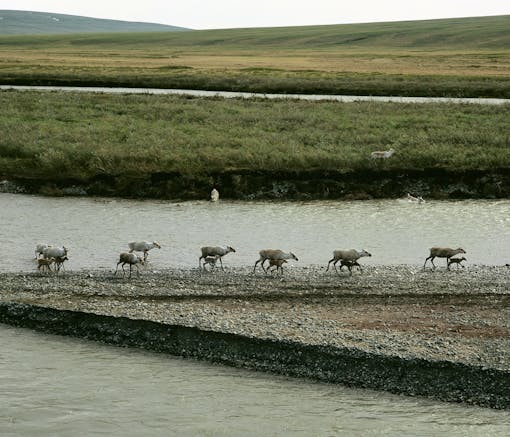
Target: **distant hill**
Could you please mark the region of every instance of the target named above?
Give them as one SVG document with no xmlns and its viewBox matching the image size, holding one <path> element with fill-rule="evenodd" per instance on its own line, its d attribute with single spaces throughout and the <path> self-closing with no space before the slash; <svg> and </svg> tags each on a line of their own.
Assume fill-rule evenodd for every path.
<svg viewBox="0 0 510 437">
<path fill-rule="evenodd" d="M 332 50 L 415 49 L 420 50 L 441 49 L 472 50 L 489 49 L 506 50 L 510 48 L 510 15 L 392 22 L 343 24 L 287 27 L 193 30 L 180 27 L 158 24 L 99 19 L 69 15 L 7 10 L 0 10 L 0 36 L 9 36 L 5 43 L 34 44 L 75 44 L 97 46 L 129 46 L 136 44 L 139 48 L 147 44 L 152 49 L 158 45 L 177 47 L 184 49 L 216 51 L 233 50 Z M 50 34 L 37 40 L 23 35 Z M 15 42 L 11 35 L 18 35 Z"/>
<path fill-rule="evenodd" d="M 129 32 L 157 32 L 190 30 L 185 28 L 154 23 L 135 22 L 93 18 L 70 15 L 40 12 L 9 10 L 0 10 L 0 34 L 5 35 L 40 34 L 92 33 Z"/>
<path fill-rule="evenodd" d="M 177 44 L 184 44 L 192 42 L 195 47 L 200 46 L 227 48 L 237 48 L 252 47 L 256 49 L 276 48 L 293 49 L 340 49 L 371 50 L 376 48 L 419 49 L 467 49 L 502 49 L 506 50 L 510 48 L 510 15 L 497 16 L 473 17 L 409 21 L 342 24 L 290 27 L 200 30 L 183 33 L 162 35 L 162 37 L 170 39 Z"/>
</svg>

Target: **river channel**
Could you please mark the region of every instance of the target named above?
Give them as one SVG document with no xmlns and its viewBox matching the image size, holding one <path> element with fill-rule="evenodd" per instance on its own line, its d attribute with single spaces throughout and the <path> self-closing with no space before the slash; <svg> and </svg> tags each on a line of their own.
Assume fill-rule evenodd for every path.
<svg viewBox="0 0 510 437">
<path fill-rule="evenodd" d="M 41 334 L 29 330 L 0 325 L 0 428 L 2 436 L 44 436 L 93 435 L 154 436 L 180 435 L 219 436 L 262 435 L 266 436 L 325 435 L 374 436 L 480 436 L 505 436 L 510 434 L 510 416 L 507 412 L 348 388 L 231 368 L 134 349 L 117 348 L 76 339 Z M 197 268 L 200 246 L 207 244 L 230 244 L 237 252 L 224 257 L 226 266 L 253 265 L 260 248 L 274 247 L 293 251 L 299 258 L 295 265 L 326 265 L 334 248 L 364 248 L 372 253 L 372 257 L 362 259 L 366 265 L 399 264 L 421 265 L 428 253 L 428 247 L 438 244 L 465 247 L 469 264 L 499 264 L 509 262 L 510 232 L 510 200 L 434 201 L 418 204 L 406 200 L 282 202 L 178 202 L 105 198 L 51 197 L 0 193 L 0 239 L 5 253 L 0 268 L 2 272 L 35 271 L 34 246 L 39 242 L 67 245 L 69 251 L 68 270 L 95 269 L 114 270 L 119 252 L 126 249 L 128 241 L 136 239 L 158 240 L 163 248 L 151 250 L 149 270 L 156 270 L 169 267 Z"/>
<path fill-rule="evenodd" d="M 497 105 L 510 104 L 510 99 L 492 98 L 460 98 L 438 97 L 410 97 L 388 96 L 369 96 L 335 95 L 290 94 L 257 93 L 179 89 L 137 88 L 107 87 L 83 87 L 61 86 L 28 86 L 0 85 L 0 90 L 9 90 L 9 89 L 21 91 L 29 90 L 50 91 L 87 92 L 125 94 L 162 94 L 185 95 L 199 97 L 208 97 L 241 98 L 288 99 L 318 101 L 325 100 L 329 101 L 346 102 L 366 101 L 373 102 L 416 103 L 443 103 Z"/>
<path fill-rule="evenodd" d="M 510 431 L 510 412 L 445 403 L 419 398 L 412 398 L 365 390 L 356 390 L 334 385 L 305 381 L 226 367 L 133 349 L 118 348 L 77 339 L 42 334 L 24 329 L 0 325 L 0 360 L 2 389 L 0 393 L 0 427 L 2 437 L 61 436 L 178 436 L 332 436 L 337 435 L 360 436 L 508 436 Z"/>
<path fill-rule="evenodd" d="M 278 248 L 293 252 L 299 259 L 288 266 L 327 265 L 334 249 L 363 248 L 371 253 L 373 257 L 361 259 L 365 265 L 422 265 L 431 246 L 463 247 L 466 251 L 467 264 L 503 265 L 510 262 L 510 200 L 430 201 L 422 204 L 410 203 L 406 199 L 361 201 L 262 202 L 220 201 L 216 203 L 205 201 L 176 202 L 149 200 L 128 200 L 112 198 L 52 197 L 0 193 L 0 238 L 4 253 L 0 272 L 35 271 L 34 250 L 37 243 L 64 245 L 69 249 L 69 261 L 66 268 L 71 270 L 100 269 L 115 270 L 119 253 L 128 249 L 127 242 L 134 240 L 158 241 L 163 248 L 150 251 L 149 270 L 198 267 L 201 245 L 230 245 L 237 251 L 224 257 L 224 266 L 251 266 L 257 260 L 259 249 Z M 444 260 L 436 260 L 437 264 L 443 268 Z"/>
</svg>

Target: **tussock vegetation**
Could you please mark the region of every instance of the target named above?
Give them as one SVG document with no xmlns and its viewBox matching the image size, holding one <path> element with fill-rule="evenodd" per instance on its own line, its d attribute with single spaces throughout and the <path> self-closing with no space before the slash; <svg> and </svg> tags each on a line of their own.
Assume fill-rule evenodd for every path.
<svg viewBox="0 0 510 437">
<path fill-rule="evenodd" d="M 255 29 L 238 29 L 145 33 L 120 33 L 22 36 L 16 35 L 0 36 L 0 83 L 9 84 L 149 87 L 292 93 L 473 97 L 510 97 L 510 16 L 486 17 L 403 22 Z"/>
<path fill-rule="evenodd" d="M 143 95 L 111 95 L 82 93 L 28 92 L 0 91 L 0 176 L 4 178 L 68 178 L 86 180 L 97 175 L 141 175 L 170 172 L 196 176 L 228 171 L 291 171 L 330 170 L 346 172 L 368 169 L 444 169 L 450 171 L 477 169 L 510 168 L 510 134 L 507 128 L 510 117 L 510 105 L 498 106 L 434 104 L 352 103 L 254 100 Z M 370 151 L 391 148 L 397 149 L 396 155 L 386 162 L 374 162 L 367 159 Z"/>
</svg>

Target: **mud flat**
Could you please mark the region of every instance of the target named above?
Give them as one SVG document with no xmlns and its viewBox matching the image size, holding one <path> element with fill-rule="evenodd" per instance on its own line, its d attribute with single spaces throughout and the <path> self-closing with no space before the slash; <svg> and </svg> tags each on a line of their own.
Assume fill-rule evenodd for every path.
<svg viewBox="0 0 510 437">
<path fill-rule="evenodd" d="M 114 276 L 113 272 L 103 270 L 66 272 L 58 277 L 29 272 L 0 274 L 0 322 L 58 334 L 82 337 L 123 346 L 132 346 L 231 365 L 416 396 L 422 396 L 501 409 L 510 409 L 510 269 L 506 267 L 475 266 L 449 271 L 442 266 L 434 271 L 404 265 L 369 267 L 350 276 L 345 270 L 340 274 L 325 271 L 324 267 L 288 268 L 283 277 L 252 272 L 252 268 L 235 268 L 204 273 L 197 269 L 151 271 L 150 267 L 141 272 L 141 277 Z"/>
</svg>

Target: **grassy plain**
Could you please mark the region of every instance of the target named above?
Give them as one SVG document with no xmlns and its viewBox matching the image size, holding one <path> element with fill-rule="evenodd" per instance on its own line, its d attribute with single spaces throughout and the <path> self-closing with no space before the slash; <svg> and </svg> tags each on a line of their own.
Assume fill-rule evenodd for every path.
<svg viewBox="0 0 510 437">
<path fill-rule="evenodd" d="M 254 29 L 237 29 L 127 34 L 108 34 L 0 36 L 0 83 L 9 84 L 97 85 L 170 88 L 188 88 L 260 92 L 446 96 L 459 97 L 510 97 L 510 16 L 406 22 Z"/>
<path fill-rule="evenodd" d="M 400 171 L 437 169 L 451 172 L 510 168 L 509 133 L 510 105 L 500 106 L 432 104 L 351 103 L 212 99 L 170 96 L 124 95 L 0 91 L 0 178 L 76 179 L 86 181 L 98 175 L 127 175 L 167 173 L 185 174 L 196 179 L 209 174 L 233 171 L 338 171 L 348 173 L 367 169 Z M 88 85 L 185 88 L 263 92 L 474 97 L 510 97 L 510 16 L 411 22 L 259 29 L 241 29 L 123 34 L 0 36 L 0 84 Z M 398 153 L 386 163 L 372 162 L 366 158 L 372 150 L 395 148 Z"/>
<path fill-rule="evenodd" d="M 316 102 L 281 100 L 276 101 L 144 95 L 116 95 L 79 93 L 2 91 L 0 95 L 0 176 L 4 178 L 71 178 L 85 181 L 97 175 L 133 175 L 175 172 L 198 177 L 216 172 L 235 171 L 359 171 L 365 169 L 399 170 L 404 169 L 442 169 L 450 171 L 510 168 L 508 121 L 510 117 L 510 105 L 499 106 L 435 104 L 354 103 Z M 387 162 L 374 162 L 367 159 L 370 151 L 394 147 L 398 153 Z"/>
</svg>

